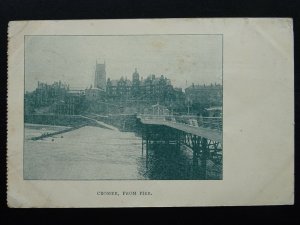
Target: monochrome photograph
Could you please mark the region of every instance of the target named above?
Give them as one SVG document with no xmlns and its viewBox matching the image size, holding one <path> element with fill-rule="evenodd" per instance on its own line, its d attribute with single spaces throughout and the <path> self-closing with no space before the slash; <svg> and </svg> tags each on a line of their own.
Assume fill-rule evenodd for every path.
<svg viewBox="0 0 300 225">
<path fill-rule="evenodd" d="M 24 180 L 223 180 L 223 144 L 222 140 L 223 118 L 223 34 L 162 34 L 148 35 L 24 35 L 24 119 L 23 176 Z"/>
</svg>

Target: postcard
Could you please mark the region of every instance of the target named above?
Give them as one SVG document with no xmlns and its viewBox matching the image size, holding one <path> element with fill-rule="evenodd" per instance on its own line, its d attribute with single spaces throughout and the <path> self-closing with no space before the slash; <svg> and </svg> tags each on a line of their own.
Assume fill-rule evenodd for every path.
<svg viewBox="0 0 300 225">
<path fill-rule="evenodd" d="M 249 18 L 225 19 L 154 19 L 106 20 L 10 21 L 8 32 L 8 91 L 7 198 L 8 206 L 13 208 L 44 207 L 159 207 L 184 206 L 284 205 L 294 203 L 294 116 L 293 21 L 288 18 Z"/>
</svg>

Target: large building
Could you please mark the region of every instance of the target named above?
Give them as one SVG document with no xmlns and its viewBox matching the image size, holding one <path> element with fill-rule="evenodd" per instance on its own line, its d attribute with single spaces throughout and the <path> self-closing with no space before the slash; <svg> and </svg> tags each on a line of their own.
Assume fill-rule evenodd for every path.
<svg viewBox="0 0 300 225">
<path fill-rule="evenodd" d="M 55 102 L 53 105 L 53 110 L 52 112 L 56 114 L 69 115 L 77 115 L 83 112 L 84 112 L 85 108 L 83 103 L 84 103 L 85 94 L 84 91 L 78 90 L 69 90 L 66 95 L 64 99 L 60 101 Z"/>
<path fill-rule="evenodd" d="M 108 77 L 107 84 L 107 88 L 106 92 L 108 98 L 115 99 L 128 99 L 145 100 L 156 102 L 164 102 L 169 100 L 173 97 L 174 91 L 172 84 L 171 86 L 171 81 L 162 75 L 158 77 L 154 75 L 149 75 L 146 79 L 140 78 L 136 68 L 132 76 L 132 81 L 126 78 L 122 77 L 118 80 L 112 80 Z"/>
<path fill-rule="evenodd" d="M 106 73 L 105 62 L 102 64 L 98 64 L 96 61 L 95 75 L 94 84 L 94 88 L 98 88 L 103 90 L 106 91 Z"/>
<path fill-rule="evenodd" d="M 62 114 L 73 115 L 82 113 L 85 108 L 82 106 L 85 96 L 84 90 L 70 90 L 69 85 L 63 83 L 60 81 L 52 84 L 42 83 L 44 82 L 38 82 L 38 86 L 33 92 L 25 94 L 25 115 L 32 114 Z"/>
<path fill-rule="evenodd" d="M 191 108 L 193 112 L 193 109 L 197 111 L 198 110 L 204 108 L 216 106 L 222 106 L 222 86 L 221 84 L 199 85 L 192 84 L 191 86 L 185 89 L 186 100 L 186 104 L 191 107 Z"/>
<path fill-rule="evenodd" d="M 109 99 L 116 100 L 126 100 L 131 99 L 132 91 L 131 93 L 132 87 L 132 83 L 129 79 L 125 78 L 123 76 L 118 80 L 110 80 L 110 78 L 108 78 L 107 83 L 107 91 L 106 89 L 107 96 Z"/>
<path fill-rule="evenodd" d="M 66 94 L 69 89 L 69 87 L 67 84 L 63 84 L 61 81 L 57 82 L 52 83 L 54 84 L 49 84 L 41 82 L 38 81 L 38 85 L 36 89 L 33 93 L 34 99 L 34 103 L 35 107 L 49 106 L 58 100 L 63 100 Z"/>
<path fill-rule="evenodd" d="M 140 86 L 140 97 L 141 99 L 164 103 L 164 102 L 172 100 L 174 96 L 172 95 L 174 94 L 173 90 L 174 90 L 172 85 L 171 84 L 171 80 L 167 78 L 162 75 L 160 77 L 156 77 L 153 73 L 152 75 L 150 75 L 145 79 L 141 79 Z"/>
</svg>

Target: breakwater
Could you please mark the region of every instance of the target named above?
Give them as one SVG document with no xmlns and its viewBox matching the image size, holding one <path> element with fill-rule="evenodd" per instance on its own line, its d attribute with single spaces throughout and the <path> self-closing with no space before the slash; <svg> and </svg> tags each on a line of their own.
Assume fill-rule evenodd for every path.
<svg viewBox="0 0 300 225">
<path fill-rule="evenodd" d="M 85 126 L 84 123 L 83 125 L 79 125 L 75 127 L 67 128 L 63 130 L 58 131 L 49 133 L 44 133 L 41 135 L 36 137 L 32 137 L 31 140 L 40 140 L 44 138 L 50 137 L 56 135 L 68 132 L 78 129 Z"/>
</svg>

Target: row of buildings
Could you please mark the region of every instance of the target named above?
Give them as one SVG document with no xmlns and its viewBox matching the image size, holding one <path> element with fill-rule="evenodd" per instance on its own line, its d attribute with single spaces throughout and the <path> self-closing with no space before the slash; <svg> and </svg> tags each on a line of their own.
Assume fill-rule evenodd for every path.
<svg viewBox="0 0 300 225">
<path fill-rule="evenodd" d="M 95 73 L 94 85 L 87 90 L 87 98 L 91 100 L 95 100 L 99 98 L 104 98 L 109 101 L 118 101 L 135 100 L 156 101 L 164 103 L 166 101 L 177 100 L 179 99 L 174 99 L 174 97 L 181 94 L 182 90 L 177 88 L 173 88 L 170 80 L 162 75 L 157 78 L 154 74 L 150 75 L 145 79 L 141 78 L 136 68 L 132 75 L 132 79 L 126 79 L 128 78 L 123 76 L 117 80 L 109 79 L 111 78 L 106 79 L 106 75 L 105 64 L 98 64 L 97 62 Z"/>
<path fill-rule="evenodd" d="M 119 100 L 138 99 L 136 100 L 154 101 L 164 103 L 167 101 L 176 101 L 180 100 L 175 96 L 179 97 L 180 93 L 183 97 L 182 89 L 174 88 L 171 83 L 170 79 L 167 78 L 162 75 L 157 78 L 154 74 L 150 75 L 145 79 L 139 78 L 139 74 L 136 69 L 132 76 L 132 80 L 122 77 L 118 80 L 111 80 L 108 77 L 106 88 L 106 94 L 107 98 L 114 101 Z"/>
<path fill-rule="evenodd" d="M 41 114 L 46 114 L 50 113 L 74 115 L 82 113 L 84 111 L 85 97 L 85 92 L 82 90 L 71 90 L 68 84 L 65 84 L 60 81 L 50 84 L 39 82 L 37 88 L 33 92 L 29 92 L 25 93 L 24 106 L 25 114 L 32 114 L 36 113 Z"/>
<path fill-rule="evenodd" d="M 25 98 L 25 113 L 41 113 L 72 114 L 79 114 L 87 112 L 104 113 L 143 113 L 144 109 L 148 108 L 152 105 L 159 104 L 164 106 L 173 112 L 179 112 L 183 114 L 187 113 L 195 113 L 200 112 L 203 108 L 213 106 L 222 106 L 222 87 L 220 84 L 200 85 L 192 85 L 185 89 L 185 93 L 181 88 L 176 88 L 171 84 L 171 80 L 163 75 L 157 76 L 153 74 L 146 77 L 145 79 L 139 75 L 136 68 L 132 75 L 132 79 L 128 79 L 123 77 L 117 80 L 106 78 L 106 67 L 105 63 L 101 64 L 97 63 L 94 76 L 94 84 L 89 88 L 82 90 L 72 90 L 68 84 L 63 84 L 61 81 L 50 84 L 39 82 L 36 90 L 30 93 L 26 93 Z"/>
</svg>

